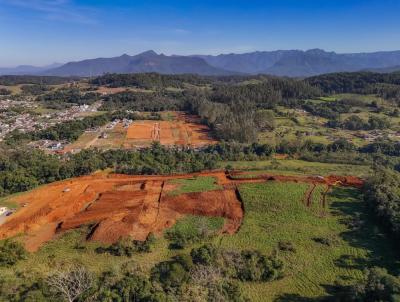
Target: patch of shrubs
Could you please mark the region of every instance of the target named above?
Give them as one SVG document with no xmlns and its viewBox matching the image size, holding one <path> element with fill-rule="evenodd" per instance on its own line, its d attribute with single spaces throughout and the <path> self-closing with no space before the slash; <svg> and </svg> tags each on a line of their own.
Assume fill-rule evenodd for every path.
<svg viewBox="0 0 400 302">
<path fill-rule="evenodd" d="M 186 233 L 179 231 L 174 230 L 174 231 L 171 230 L 166 232 L 166 238 L 170 241 L 169 248 L 172 249 L 183 249 L 188 246 L 194 243 L 199 242 L 202 240 L 202 236 L 200 234 Z"/>
<path fill-rule="evenodd" d="M 292 242 L 288 241 L 279 241 L 278 244 L 278 249 L 281 251 L 296 252 L 296 249 Z"/>
<path fill-rule="evenodd" d="M 21 243 L 8 239 L 7 239 L 2 242 L 0 242 L 0 267 L 5 266 L 11 266 L 15 264 L 19 261 L 25 259 L 27 255 L 27 253 L 25 249 Z"/>
<path fill-rule="evenodd" d="M 197 264 L 198 265 L 211 265 L 216 263 L 217 262 L 218 252 L 219 252 L 217 248 L 213 245 L 209 244 L 202 246 L 198 248 L 192 249 L 191 253 L 190 254 L 192 258 L 193 263 Z"/>
<path fill-rule="evenodd" d="M 4 96 L 7 95 L 11 95 L 12 92 L 9 90 L 5 88 L 0 88 L 0 95 Z"/>
<path fill-rule="evenodd" d="M 168 261 L 161 262 L 154 267 L 151 272 L 151 280 L 156 283 L 160 283 L 164 291 L 175 294 L 184 288 L 188 290 L 185 285 L 189 287 L 196 286 L 201 288 L 201 292 L 206 294 L 205 301 L 247 301 L 243 296 L 237 282 L 240 281 L 264 282 L 278 279 L 283 276 L 283 265 L 282 261 L 278 259 L 276 254 L 269 256 L 263 255 L 261 252 L 252 250 L 234 251 L 222 249 L 212 244 L 207 244 L 192 249 L 189 255 L 180 255 L 175 257 Z"/>
<path fill-rule="evenodd" d="M 237 278 L 243 281 L 270 281 L 274 280 L 279 279 L 283 276 L 283 262 L 276 257 L 276 255 L 268 256 L 263 255 L 258 251 L 242 251 L 240 255 L 240 264 L 235 267 L 236 273 Z"/>
<path fill-rule="evenodd" d="M 191 257 L 186 255 L 179 255 L 170 260 L 158 263 L 151 271 L 151 276 L 152 280 L 161 283 L 164 289 L 170 290 L 173 288 L 179 287 L 181 284 L 186 283 L 189 279 L 189 272 L 193 267 L 193 263 Z"/>
<path fill-rule="evenodd" d="M 193 263 L 197 265 L 201 265 L 219 267 L 225 276 L 243 281 L 270 281 L 278 279 L 283 276 L 283 262 L 279 259 L 275 253 L 269 256 L 264 255 L 260 252 L 255 250 L 231 251 L 219 249 L 213 245 L 208 244 L 191 250 L 191 255 Z"/>
<path fill-rule="evenodd" d="M 328 246 L 333 246 L 337 244 L 337 238 L 333 237 L 315 237 L 311 239 L 317 243 Z"/>
<path fill-rule="evenodd" d="M 151 252 L 152 247 L 156 240 L 154 235 L 150 234 L 145 241 L 132 240 L 127 238 L 119 241 L 107 247 L 98 247 L 96 250 L 97 253 L 108 253 L 115 256 L 126 256 L 130 257 L 136 253 L 147 253 Z"/>
<path fill-rule="evenodd" d="M 332 290 L 331 296 L 323 301 L 342 302 L 359 302 L 363 301 L 374 302 L 392 302 L 399 301 L 400 293 L 400 278 L 389 274 L 386 269 L 378 267 L 373 267 L 365 271 L 363 280 L 359 280 L 353 285 L 343 285 L 338 282 Z"/>
</svg>

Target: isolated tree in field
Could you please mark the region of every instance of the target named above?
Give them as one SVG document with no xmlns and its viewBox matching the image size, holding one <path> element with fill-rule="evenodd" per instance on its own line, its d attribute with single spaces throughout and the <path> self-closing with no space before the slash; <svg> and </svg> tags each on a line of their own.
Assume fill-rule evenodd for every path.
<svg viewBox="0 0 400 302">
<path fill-rule="evenodd" d="M 71 302 L 76 301 L 80 296 L 86 292 L 92 287 L 94 282 L 93 277 L 84 267 L 79 266 L 74 266 L 64 271 L 57 271 L 55 272 L 47 278 L 47 283 L 51 290 L 61 297 L 66 301 Z"/>
</svg>

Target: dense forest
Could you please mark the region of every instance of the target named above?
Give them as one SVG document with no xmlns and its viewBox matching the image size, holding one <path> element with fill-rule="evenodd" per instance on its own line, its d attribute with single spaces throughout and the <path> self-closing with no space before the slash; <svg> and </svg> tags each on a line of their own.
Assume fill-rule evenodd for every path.
<svg viewBox="0 0 400 302">
<path fill-rule="evenodd" d="M 357 72 L 355 73 L 335 73 L 308 78 L 305 81 L 311 85 L 320 88 L 325 94 L 342 93 L 376 94 L 386 99 L 394 101 L 398 103 L 400 102 L 400 72 L 390 73 Z"/>
</svg>

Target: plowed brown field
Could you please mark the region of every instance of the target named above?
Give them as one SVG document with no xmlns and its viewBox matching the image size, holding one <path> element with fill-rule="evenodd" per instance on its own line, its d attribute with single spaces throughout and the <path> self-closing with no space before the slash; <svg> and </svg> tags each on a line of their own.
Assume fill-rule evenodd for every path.
<svg viewBox="0 0 400 302">
<path fill-rule="evenodd" d="M 313 183 L 325 183 L 329 185 L 347 185 L 359 187 L 363 181 L 353 177 L 341 177 L 331 176 L 324 178 L 261 175 L 254 179 L 245 178 L 235 179 L 221 171 L 213 171 L 186 175 L 164 176 L 133 176 L 113 174 L 106 175 L 102 174 L 91 175 L 49 184 L 13 198 L 12 200 L 24 206 L 14 214 L 8 217 L 4 224 L 0 226 L 0 239 L 14 236 L 20 233 L 24 234 L 26 248 L 33 252 L 45 242 L 50 240 L 59 233 L 86 225 L 92 226 L 88 236 L 88 240 L 96 240 L 106 243 L 113 243 L 123 237 L 130 236 L 137 240 L 145 240 L 149 233 L 160 233 L 165 229 L 172 226 L 179 218 L 185 215 L 197 215 L 225 217 L 226 223 L 222 231 L 231 234 L 237 231 L 241 224 L 244 213 L 236 192 L 238 184 L 252 182 L 263 182 L 269 180 L 306 182 Z M 176 196 L 167 193 L 176 188 L 176 184 L 171 184 L 168 180 L 189 178 L 196 176 L 213 176 L 224 189 L 197 193 L 189 193 Z M 234 174 L 239 178 L 244 174 Z"/>
<path fill-rule="evenodd" d="M 152 121 L 148 120 L 140 121 L 134 121 L 128 129 L 126 137 L 126 145 L 131 146 L 144 147 L 149 145 L 154 141 L 158 141 L 163 145 L 171 146 L 174 145 L 184 146 L 199 147 L 216 143 L 217 142 L 209 137 L 209 129 L 207 126 L 200 124 L 200 121 L 198 117 L 180 112 L 174 112 L 176 121 Z"/>
</svg>

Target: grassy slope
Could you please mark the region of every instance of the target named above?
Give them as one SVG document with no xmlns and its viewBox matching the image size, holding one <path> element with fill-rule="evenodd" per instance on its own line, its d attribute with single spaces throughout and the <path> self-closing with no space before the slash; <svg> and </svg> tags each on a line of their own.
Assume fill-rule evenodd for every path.
<svg viewBox="0 0 400 302">
<path fill-rule="evenodd" d="M 394 254 L 392 248 L 379 233 L 372 223 L 367 223 L 358 231 L 351 231 L 342 221 L 359 213 L 362 219 L 366 219 L 366 209 L 361 201 L 361 197 L 355 189 L 336 188 L 329 196 L 330 205 L 326 211 L 315 205 L 309 209 L 303 204 L 304 194 L 308 187 L 304 184 L 271 182 L 263 184 L 247 184 L 240 187 L 246 213 L 242 227 L 236 235 L 229 237 L 224 237 L 221 244 L 226 248 L 258 249 L 266 253 L 271 253 L 280 240 L 293 242 L 297 252 L 280 252 L 280 256 L 286 261 L 286 276 L 281 280 L 269 283 L 248 283 L 243 285 L 252 301 L 270 301 L 284 294 L 292 294 L 304 297 L 316 297 L 326 295 L 325 285 L 332 285 L 337 279 L 360 278 L 365 265 L 373 263 L 387 266 L 394 265 Z M 330 238 L 338 242 L 331 246 L 320 245 L 311 239 L 315 237 Z M 324 189 L 320 187 L 316 190 L 320 192 Z M 340 262 L 349 262 L 344 264 Z"/>
<path fill-rule="evenodd" d="M 273 160 L 251 161 L 245 161 L 223 162 L 220 163 L 220 167 L 223 168 L 230 164 L 234 169 L 247 170 L 267 170 L 266 172 L 281 174 L 303 174 L 326 175 L 330 174 L 363 176 L 368 174 L 371 169 L 367 166 L 354 165 L 342 164 L 337 164 L 314 162 L 309 162 L 300 160 L 288 159 L 281 160 Z"/>
</svg>

